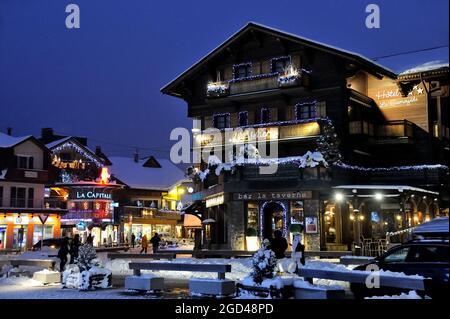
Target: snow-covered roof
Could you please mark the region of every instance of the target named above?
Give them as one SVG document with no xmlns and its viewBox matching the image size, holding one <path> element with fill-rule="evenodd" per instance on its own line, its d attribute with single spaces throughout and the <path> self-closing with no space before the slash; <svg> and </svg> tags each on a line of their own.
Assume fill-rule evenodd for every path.
<svg viewBox="0 0 450 319">
<path fill-rule="evenodd" d="M 132 188 L 154 190 L 167 190 L 178 181 L 185 179 L 184 172 L 169 160 L 165 159 L 156 159 L 161 167 L 146 167 L 142 165 L 148 160 L 140 160 L 136 163 L 132 157 L 108 157 L 112 164 L 109 168 L 110 174 L 127 185 Z"/>
<path fill-rule="evenodd" d="M 50 149 L 60 144 L 61 144 L 66 141 L 70 140 L 72 138 L 71 136 L 67 136 L 67 137 L 62 138 L 54 141 L 50 143 L 46 144 L 46 147 Z"/>
<path fill-rule="evenodd" d="M 338 185 L 340 186 L 335 186 L 331 188 L 340 189 L 363 189 L 384 190 L 398 190 L 399 192 L 404 191 L 413 191 L 432 194 L 434 195 L 438 195 L 440 193 L 432 191 L 430 191 L 425 189 L 404 185 Z"/>
<path fill-rule="evenodd" d="M 223 49 L 239 36 L 248 30 L 254 29 L 268 33 L 273 33 L 278 36 L 287 38 L 293 41 L 298 41 L 310 46 L 315 47 L 328 52 L 341 55 L 358 63 L 365 63 L 378 73 L 394 78 L 396 78 L 396 73 L 384 66 L 360 54 L 317 41 L 273 28 L 265 25 L 253 22 L 249 22 L 242 28 L 236 32 L 214 49 L 204 56 L 194 64 L 159 90 L 166 94 L 173 94 L 170 90 L 170 88 L 182 80 L 191 72 L 202 64 L 206 62 L 216 54 Z"/>
<path fill-rule="evenodd" d="M 8 148 L 18 144 L 31 137 L 31 135 L 19 137 L 14 137 L 0 132 L 0 147 L 4 148 Z"/>
<path fill-rule="evenodd" d="M 449 233 L 449 218 L 447 217 L 439 217 L 441 218 L 436 218 L 430 221 L 417 226 L 413 231 L 414 234 L 435 233 Z"/>
<path fill-rule="evenodd" d="M 424 72 L 435 70 L 446 67 L 448 68 L 449 66 L 449 62 L 437 61 L 430 61 L 416 66 L 412 68 L 406 70 L 400 73 L 400 75 L 404 75 L 409 74 Z"/>
</svg>

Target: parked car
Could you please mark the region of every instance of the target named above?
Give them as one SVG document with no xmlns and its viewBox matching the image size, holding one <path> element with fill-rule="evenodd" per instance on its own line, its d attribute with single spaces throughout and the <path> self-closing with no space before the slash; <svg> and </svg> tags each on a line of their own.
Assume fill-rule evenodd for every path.
<svg viewBox="0 0 450 319">
<path fill-rule="evenodd" d="M 50 248 L 59 249 L 64 239 L 64 237 L 60 237 L 62 238 L 52 238 L 44 239 L 43 242 L 43 246 L 50 247 Z M 34 244 L 32 249 L 33 251 L 40 250 L 41 248 L 41 240 L 40 240 L 35 244 Z M 69 243 L 70 245 L 71 238 L 69 238 Z"/>
<path fill-rule="evenodd" d="M 432 279 L 429 285 L 426 285 L 424 294 L 417 290 L 417 294 L 427 295 L 433 299 L 446 298 L 449 294 L 449 244 L 448 239 L 426 239 L 414 240 L 404 244 L 394 247 L 368 264 L 357 266 L 354 270 L 365 270 L 369 264 L 376 264 L 382 270 L 386 270 L 394 272 L 402 272 L 408 275 L 420 275 L 426 278 Z M 358 299 L 370 296 L 398 295 L 402 292 L 408 292 L 408 289 L 387 288 L 386 287 L 369 289 L 363 284 L 351 283 L 350 288 L 354 295 Z"/>
</svg>

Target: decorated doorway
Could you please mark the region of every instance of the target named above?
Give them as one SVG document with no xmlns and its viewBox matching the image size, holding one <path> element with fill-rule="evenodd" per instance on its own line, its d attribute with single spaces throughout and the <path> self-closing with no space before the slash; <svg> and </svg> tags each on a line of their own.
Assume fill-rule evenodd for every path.
<svg viewBox="0 0 450 319">
<path fill-rule="evenodd" d="M 263 203 L 260 210 L 260 215 L 261 231 L 262 239 L 269 239 L 273 238 L 273 233 L 276 229 L 281 231 L 285 237 L 287 232 L 286 217 L 287 211 L 285 206 L 282 202 L 276 201 L 269 201 Z"/>
</svg>

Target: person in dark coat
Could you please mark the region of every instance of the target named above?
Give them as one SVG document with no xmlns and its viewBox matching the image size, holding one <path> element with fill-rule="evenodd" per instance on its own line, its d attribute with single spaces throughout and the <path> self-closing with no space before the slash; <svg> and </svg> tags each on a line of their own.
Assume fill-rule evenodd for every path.
<svg viewBox="0 0 450 319">
<path fill-rule="evenodd" d="M 69 241 L 68 237 L 64 237 L 63 241 L 60 248 L 58 252 L 58 257 L 60 260 L 60 272 L 63 272 L 64 270 L 65 265 L 67 262 L 67 256 L 69 253 Z"/>
<path fill-rule="evenodd" d="M 152 242 L 153 253 L 156 253 L 159 247 L 159 244 L 161 240 L 158 234 L 159 233 L 155 233 L 155 234 L 150 240 L 151 244 Z"/>
<path fill-rule="evenodd" d="M 133 249 L 135 246 L 135 241 L 136 237 L 135 237 L 134 233 L 132 233 L 131 238 L 131 245 Z"/>
<path fill-rule="evenodd" d="M 270 245 L 270 249 L 274 252 L 277 259 L 280 259 L 285 258 L 285 251 L 287 250 L 288 246 L 287 240 L 283 237 L 282 238 L 282 233 L 279 229 L 274 232 L 274 237 L 271 241 Z"/>
<path fill-rule="evenodd" d="M 88 235 L 86 240 L 86 244 L 93 246 L 93 237 L 90 232 L 89 235 Z"/>
<path fill-rule="evenodd" d="M 70 244 L 70 248 L 69 252 L 70 256 L 70 264 L 73 264 L 75 260 L 78 256 L 78 252 L 80 244 L 80 238 L 79 234 L 76 234 Z"/>
</svg>

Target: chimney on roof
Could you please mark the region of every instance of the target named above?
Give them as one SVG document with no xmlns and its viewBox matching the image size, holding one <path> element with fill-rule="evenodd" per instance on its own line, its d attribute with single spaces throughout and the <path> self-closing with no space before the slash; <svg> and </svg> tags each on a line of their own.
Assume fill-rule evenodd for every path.
<svg viewBox="0 0 450 319">
<path fill-rule="evenodd" d="M 137 164 L 139 161 L 139 156 L 138 149 L 136 149 L 136 152 L 134 154 L 134 160 Z"/>
<path fill-rule="evenodd" d="M 48 140 L 50 141 L 53 137 L 54 135 L 53 128 L 42 128 L 41 131 L 41 138 L 44 140 Z"/>
<path fill-rule="evenodd" d="M 101 156 L 102 152 L 101 150 L 101 146 L 99 146 L 97 145 L 95 149 L 95 153 L 97 156 Z"/>
<path fill-rule="evenodd" d="M 7 127 L 7 135 L 11 136 L 12 134 L 12 128 L 11 127 Z"/>
</svg>

